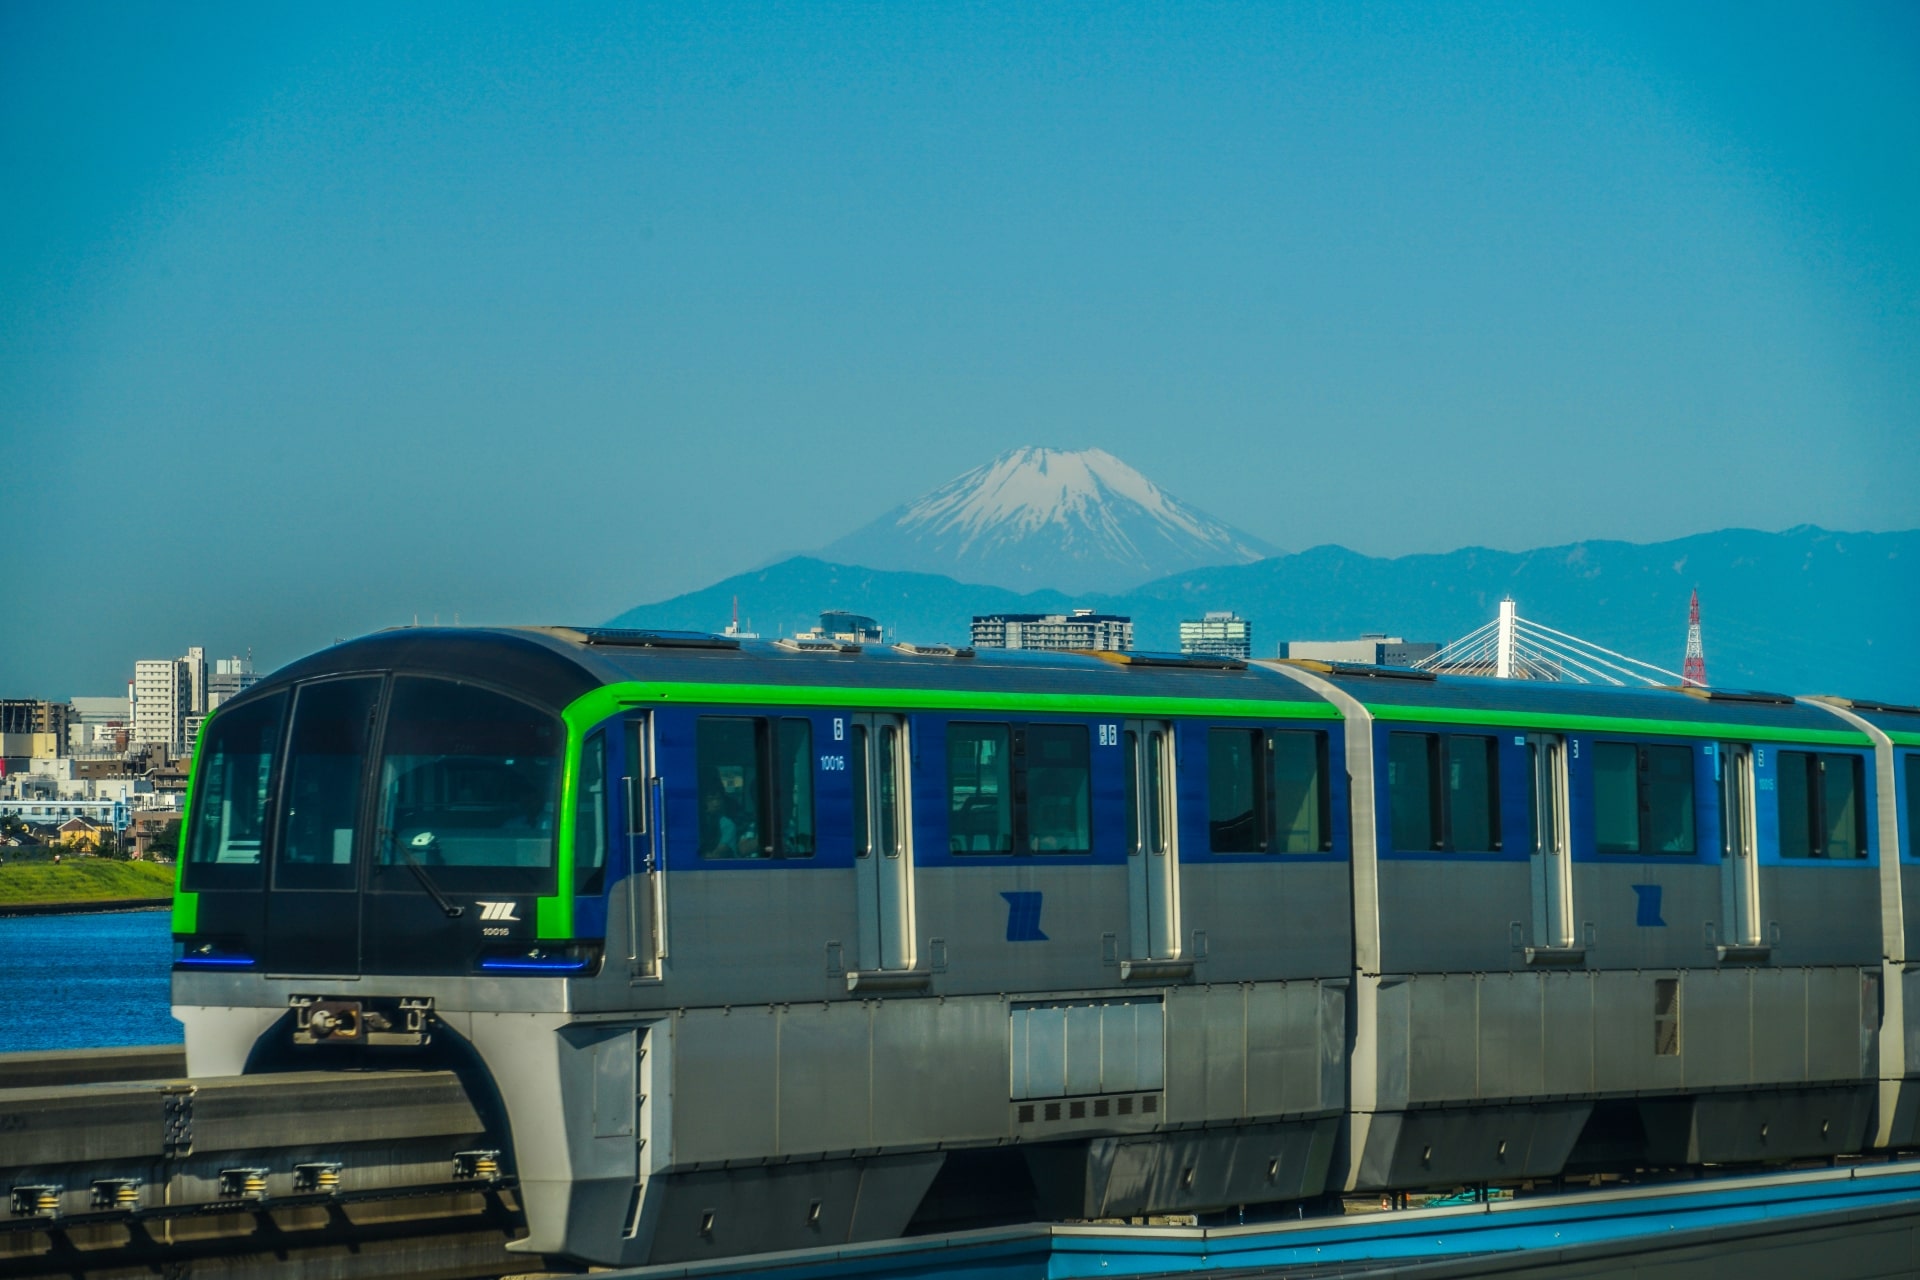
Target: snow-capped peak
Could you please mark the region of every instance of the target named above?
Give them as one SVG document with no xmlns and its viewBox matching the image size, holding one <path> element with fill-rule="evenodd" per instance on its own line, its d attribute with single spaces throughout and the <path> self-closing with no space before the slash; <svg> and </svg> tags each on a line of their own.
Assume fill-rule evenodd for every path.
<svg viewBox="0 0 1920 1280">
<path fill-rule="evenodd" d="M 1204 565 L 1252 561 L 1275 553 L 1273 548 L 1179 501 L 1132 467 L 1102 450 L 1067 451 L 1027 447 L 1013 450 L 941 486 L 826 549 L 824 555 L 877 568 L 912 568 L 1027 589 L 1046 585 L 1065 590 L 1122 589 L 1148 579 Z"/>
</svg>

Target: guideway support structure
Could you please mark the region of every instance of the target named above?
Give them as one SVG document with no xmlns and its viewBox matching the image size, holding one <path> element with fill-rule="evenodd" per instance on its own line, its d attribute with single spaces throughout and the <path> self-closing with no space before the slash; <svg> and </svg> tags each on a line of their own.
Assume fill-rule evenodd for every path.
<svg viewBox="0 0 1920 1280">
<path fill-rule="evenodd" d="M 76 1273 L 178 1263 L 218 1254 L 241 1266 L 252 1247 L 284 1255 L 345 1246 L 355 1261 L 339 1274 L 392 1274 L 420 1266 L 446 1274 L 498 1274 L 515 1266 L 504 1245 L 524 1232 L 519 1207 L 500 1157 L 501 1142 L 454 1073 L 446 1071 L 303 1072 L 4 1088 L 80 1055 L 11 1055 L 0 1069 L 0 1276 Z"/>
</svg>

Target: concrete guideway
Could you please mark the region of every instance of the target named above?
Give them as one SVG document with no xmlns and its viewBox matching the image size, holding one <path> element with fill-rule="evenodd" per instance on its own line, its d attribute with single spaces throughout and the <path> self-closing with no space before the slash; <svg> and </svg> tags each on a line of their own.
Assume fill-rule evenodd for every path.
<svg viewBox="0 0 1920 1280">
<path fill-rule="evenodd" d="M 1521 1280 L 1626 1276 L 1675 1280 L 1862 1279 L 1920 1274 L 1920 1160 L 1615 1188 L 1432 1209 L 1219 1228 L 1038 1225 L 683 1266 L 643 1268 L 612 1273 L 633 1280 L 823 1280 L 833 1276 L 869 1280 L 966 1280 L 986 1276 L 1022 1280 L 1130 1277 L 1134 1280 L 1201 1273 L 1237 1278 L 1363 1277 L 1398 1280 L 1454 1280 L 1482 1276 Z"/>
<path fill-rule="evenodd" d="M 180 1078 L 176 1049 L 131 1049 L 88 1054 L 18 1054 L 0 1063 L 0 1276 L 144 1273 L 191 1261 L 195 1275 L 246 1274 L 264 1259 L 312 1259 L 327 1275 L 370 1276 L 416 1273 L 485 1276 L 527 1265 L 504 1248 L 524 1233 L 523 1215 L 500 1153 L 505 1140 L 450 1071 L 295 1072 L 199 1079 Z M 111 1072 L 145 1079 L 98 1080 Z"/>
</svg>

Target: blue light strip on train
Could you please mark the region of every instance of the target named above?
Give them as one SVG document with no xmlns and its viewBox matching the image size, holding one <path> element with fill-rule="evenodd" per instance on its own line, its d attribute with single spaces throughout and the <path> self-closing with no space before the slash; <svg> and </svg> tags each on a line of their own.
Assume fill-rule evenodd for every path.
<svg viewBox="0 0 1920 1280">
<path fill-rule="evenodd" d="M 252 967 L 255 963 L 253 958 L 245 956 L 183 956 L 175 961 L 176 966 L 201 967 Z"/>
<path fill-rule="evenodd" d="M 521 959 L 517 960 L 493 959 L 482 959 L 480 967 L 483 971 L 498 972 L 529 972 L 562 973 L 581 972 L 589 966 L 590 960 L 569 958 L 548 960 Z"/>
</svg>

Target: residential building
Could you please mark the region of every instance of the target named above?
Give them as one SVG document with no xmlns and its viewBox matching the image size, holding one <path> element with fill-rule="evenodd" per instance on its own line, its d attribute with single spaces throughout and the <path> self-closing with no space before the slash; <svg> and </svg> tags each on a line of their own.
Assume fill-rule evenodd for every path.
<svg viewBox="0 0 1920 1280">
<path fill-rule="evenodd" d="M 1439 651 L 1438 642 L 1408 642 L 1401 637 L 1377 633 L 1366 633 L 1357 639 L 1338 641 L 1291 641 L 1280 644 L 1279 657 L 1306 660 L 1406 667 Z"/>
<path fill-rule="evenodd" d="M 1088 609 L 1076 609 L 1070 614 L 1006 614 L 975 616 L 972 620 L 972 644 L 977 648 L 1125 651 L 1133 646 L 1133 624 L 1130 618 L 1118 615 L 1100 614 Z"/>
<path fill-rule="evenodd" d="M 160 744 L 176 752 L 184 739 L 184 719 L 189 709 L 191 692 L 184 664 L 178 658 L 136 661 L 133 688 L 133 717 L 131 741 L 136 744 Z"/>
<path fill-rule="evenodd" d="M 1247 660 L 1251 656 L 1252 624 L 1231 611 L 1207 611 L 1201 620 L 1182 620 L 1179 625 L 1180 645 L 1182 654 L 1203 654 Z"/>
</svg>

